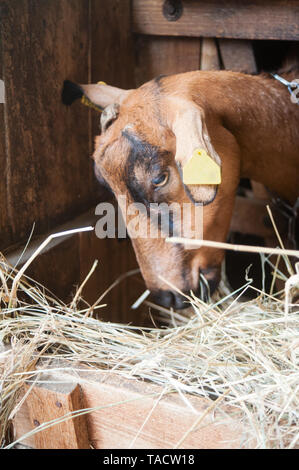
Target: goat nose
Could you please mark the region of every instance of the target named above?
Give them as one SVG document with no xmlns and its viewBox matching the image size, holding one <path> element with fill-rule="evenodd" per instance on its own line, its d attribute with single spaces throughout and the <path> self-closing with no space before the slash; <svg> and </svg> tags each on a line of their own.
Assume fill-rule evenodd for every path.
<svg viewBox="0 0 299 470">
<path fill-rule="evenodd" d="M 166 290 L 157 290 L 152 292 L 152 298 L 154 302 L 161 306 L 168 308 L 172 307 L 177 310 L 186 308 L 189 306 L 188 303 L 187 299 L 178 293 Z"/>
</svg>

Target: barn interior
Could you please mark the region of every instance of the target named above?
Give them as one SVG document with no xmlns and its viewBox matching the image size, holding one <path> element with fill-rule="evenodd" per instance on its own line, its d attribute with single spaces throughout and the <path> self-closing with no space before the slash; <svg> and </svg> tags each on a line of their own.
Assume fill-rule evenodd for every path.
<svg viewBox="0 0 299 470">
<path fill-rule="evenodd" d="M 298 443 L 297 397 L 298 377 L 294 312 L 290 309 L 283 318 L 284 303 L 272 294 L 284 288 L 284 281 L 272 277 L 277 257 L 269 258 L 257 253 L 226 252 L 223 274 L 226 278 L 226 290 L 216 294 L 215 309 L 197 299 L 194 308 L 198 315 L 192 324 L 189 315 L 159 309 L 147 298 L 136 310 L 131 307 L 146 290 L 130 239 L 99 239 L 93 231 L 68 234 L 52 240 L 30 264 L 18 287 L 17 298 L 8 291 L 18 274 L 49 235 L 97 224 L 95 209 L 98 203 L 113 200 L 113 196 L 96 180 L 92 158 L 95 137 L 99 134 L 100 114 L 76 100 L 72 106 L 64 106 L 61 97 L 63 83 L 67 79 L 77 83 L 95 83 L 99 81 L 125 89 L 136 88 L 154 77 L 196 70 L 231 70 L 251 74 L 285 71 L 299 55 L 299 9 L 296 0 L 225 0 L 50 0 L 0 0 L 0 99 L 3 84 L 4 99 L 0 101 L 0 166 L 2 177 L 0 188 L 0 337 L 0 378 L 2 387 L 0 397 L 0 444 L 16 448 L 19 444 L 34 448 L 123 448 L 127 445 L 152 448 L 171 446 L 178 448 L 295 447 Z M 280 245 L 267 209 L 269 205 L 285 247 L 294 248 L 294 240 L 288 237 L 289 219 L 264 186 L 255 181 L 242 179 L 239 185 L 228 243 L 274 248 Z M 40 426 L 55 418 L 62 420 L 65 414 L 94 407 L 95 412 L 44 431 Z M 255 289 L 244 289 L 244 296 L 239 295 L 249 276 Z M 89 307 L 99 302 L 103 305 L 91 315 Z M 112 398 L 122 407 L 111 407 Z M 41 323 L 48 321 L 40 336 Z"/>
<path fill-rule="evenodd" d="M 1 1 L 1 76 L 5 84 L 5 105 L 0 105 L 1 132 L 0 141 L 0 156 L 3 179 L 1 186 L 0 249 L 12 264 L 16 262 L 29 238 L 32 249 L 47 235 L 61 230 L 95 222 L 94 210 L 97 203 L 111 197 L 95 180 L 91 158 L 95 137 L 99 132 L 99 114 L 77 103 L 70 108 L 61 103 L 61 88 L 65 78 L 81 83 L 101 81 L 124 88 L 136 87 L 161 74 L 171 74 L 200 69 L 228 69 L 251 73 L 278 71 L 284 63 L 291 49 L 297 53 L 297 27 L 292 10 L 292 2 L 278 2 L 274 9 L 264 1 L 265 23 L 255 22 L 255 9 L 245 8 L 241 15 L 233 7 L 231 17 L 225 18 L 217 7 L 217 2 L 202 2 L 200 7 L 193 2 L 156 1 L 150 6 L 143 1 L 114 0 L 107 2 L 73 0 L 62 2 L 54 0 L 50 2 Z M 148 306 L 133 312 L 130 307 L 145 289 L 142 278 L 137 273 L 126 277 L 125 273 L 139 268 L 129 239 L 121 242 L 112 239 L 98 240 L 94 234 L 83 233 L 61 239 L 40 255 L 29 268 L 28 274 L 64 300 L 68 300 L 88 273 L 95 259 L 99 259 L 99 264 L 84 291 L 84 296 L 91 305 L 118 277 L 125 277 L 106 295 L 107 308 L 100 313 L 105 320 L 137 323 L 147 316 Z M 265 207 L 266 194 L 250 181 L 241 181 L 239 191 L 239 203 L 236 207 L 229 240 L 233 242 L 263 245 L 271 243 L 277 244 Z M 261 256 L 226 252 L 226 274 L 233 289 L 242 285 L 247 267 L 252 264 L 251 273 L 257 286 L 262 286 Z M 284 3 L 284 27 L 277 26 L 280 3 Z M 208 19 L 206 23 L 199 20 L 202 7 Z M 271 283 L 270 268 L 267 267 L 266 287 Z M 244 216 L 251 201 L 250 223 Z M 28 250 L 20 261 L 19 266 L 28 258 Z"/>
</svg>

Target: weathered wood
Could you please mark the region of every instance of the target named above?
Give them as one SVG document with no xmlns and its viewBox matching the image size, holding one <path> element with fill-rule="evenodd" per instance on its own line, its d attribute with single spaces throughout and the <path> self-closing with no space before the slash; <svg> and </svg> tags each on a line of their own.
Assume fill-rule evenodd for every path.
<svg viewBox="0 0 299 470">
<path fill-rule="evenodd" d="M 193 0 L 183 1 L 183 15 L 176 21 L 168 21 L 163 15 L 163 6 L 164 0 L 133 0 L 132 8 L 133 30 L 138 33 L 155 35 L 209 37 L 247 39 L 299 40 L 299 3 L 295 0 L 266 0 L 262 2 L 258 0 L 248 0 L 241 2 L 237 0 Z"/>
<path fill-rule="evenodd" d="M 86 284 L 82 293 L 85 300 L 91 305 L 122 275 L 133 269 L 138 270 L 138 266 L 132 245 L 129 239 L 120 242 L 116 239 L 98 239 L 94 232 L 84 233 L 77 235 L 71 235 L 54 239 L 33 262 L 25 273 L 47 288 L 60 299 L 66 302 L 71 301 L 77 288 L 85 279 L 96 259 L 100 262 L 95 271 Z M 130 307 L 146 288 L 140 273 L 133 276 L 127 277 L 105 296 L 101 304 L 105 303 L 107 306 L 98 311 L 98 317 L 104 320 L 127 323 L 132 322 L 140 326 L 148 316 L 148 309 L 142 306 L 134 312 Z M 23 255 L 23 245 L 12 251 L 5 253 L 7 259 L 10 264 L 19 268 L 23 265 L 50 234 L 90 225 L 95 226 L 98 218 L 92 210 L 72 220 L 53 229 L 47 234 L 33 240 Z"/>
<path fill-rule="evenodd" d="M 160 387 L 115 376 L 108 377 L 98 386 L 92 386 L 84 387 L 84 397 L 89 407 L 95 406 L 100 402 L 105 409 L 94 412 L 89 422 L 89 431 L 92 444 L 97 448 L 129 448 L 132 444 L 133 448 L 153 449 L 158 448 L 173 448 L 195 421 L 198 415 L 203 413 L 211 403 L 208 399 L 188 397 L 197 413 L 192 412 L 177 395 L 167 395 L 155 406 L 162 391 Z M 236 422 L 217 426 L 213 426 L 213 421 L 217 419 L 219 415 L 216 410 L 214 420 L 210 413 L 198 429 L 190 434 L 180 448 L 195 448 L 199 449 L 212 448 L 239 447 L 238 432 L 240 428 Z M 112 403 L 122 403 L 124 404 L 108 407 Z"/>
<path fill-rule="evenodd" d="M 48 232 L 43 235 L 33 238 L 30 242 L 25 252 L 23 244 L 21 244 L 13 249 L 4 250 L 4 254 L 9 263 L 13 266 L 19 267 L 23 265 L 34 253 L 44 241 L 49 236 L 59 232 L 69 231 L 73 229 L 77 229 L 80 227 L 95 226 L 97 219 L 93 209 L 90 210 L 67 222 L 53 228 Z M 45 254 L 68 239 L 69 239 L 75 236 L 70 234 L 59 238 L 55 238 L 43 249 L 42 254 Z"/>
<path fill-rule="evenodd" d="M 199 70 L 200 48 L 200 39 L 194 38 L 174 38 L 146 36 L 138 36 L 135 43 L 136 57 L 136 86 L 139 86 L 146 81 L 150 80 L 162 74 L 167 75 L 195 70 Z"/>
<path fill-rule="evenodd" d="M 52 249 L 45 253 L 37 257 L 27 271 L 26 274 L 39 283 L 64 302 L 69 302 L 73 297 L 80 280 L 80 274 L 79 241 L 78 236 L 74 235 L 74 236 L 63 241 Z"/>
<path fill-rule="evenodd" d="M 91 81 L 105 81 L 109 84 L 123 88 L 129 88 L 134 86 L 134 66 L 133 45 L 131 33 L 130 4 L 130 0 L 113 0 L 105 1 L 91 0 L 91 31 L 92 37 L 91 60 Z"/>
<path fill-rule="evenodd" d="M 80 282 L 80 248 L 78 235 L 70 235 L 54 239 L 33 262 L 25 273 L 44 286 L 57 296 L 61 300 L 66 302 L 71 300 L 77 286 Z M 46 238 L 51 234 L 96 224 L 96 217 L 93 211 L 89 211 L 60 226 L 55 227 L 46 234 L 42 236 L 34 238 L 29 245 L 24 254 L 23 252 L 24 246 L 22 244 L 13 250 L 5 252 L 6 259 L 11 265 L 20 268 L 35 252 Z"/>
<path fill-rule="evenodd" d="M 100 79 L 122 87 L 134 86 L 133 53 L 131 42 L 129 1 L 117 0 L 106 2 L 75 0 L 44 2 L 33 0 L 29 2 L 15 0 L 1 2 L 1 31 L 3 42 L 3 73 L 5 80 L 9 84 L 6 108 L 7 120 L 7 134 L 0 137 L 0 167 L 6 177 L 7 185 L 0 185 L 0 250 L 12 244 L 25 241 L 30 232 L 33 222 L 37 222 L 34 234 L 56 231 L 56 224 L 70 219 L 96 203 L 102 197 L 93 173 L 93 162 L 89 157 L 93 151 L 92 138 L 98 131 L 97 124 L 100 116 L 76 102 L 70 109 L 62 105 L 60 96 L 63 80 L 67 78 L 80 82 Z M 87 287 L 87 297 L 93 299 L 101 294 L 107 286 L 106 270 L 109 270 L 108 282 L 113 283 L 120 273 L 117 261 L 111 266 L 107 254 L 111 248 L 117 253 L 114 259 L 121 258 L 123 272 L 136 260 L 132 250 L 124 250 L 124 246 L 107 240 L 102 241 L 99 247 L 100 251 L 84 253 L 83 245 L 76 236 L 66 240 L 59 240 L 58 244 L 40 256 L 31 266 L 27 273 L 65 300 L 69 300 L 69 295 L 81 281 L 87 265 L 89 269 L 95 258 L 102 259 L 102 250 L 105 254 L 107 265 L 101 265 L 100 283 L 94 284 L 94 291 Z M 126 292 L 122 289 L 122 316 L 128 309 L 128 301 L 124 307 Z M 3 106 L 0 105 L 0 131 L 3 132 Z M 117 299 L 113 292 L 115 312 Z M 5 138 L 10 146 L 5 150 Z"/>
<path fill-rule="evenodd" d="M 176 394 L 163 395 L 162 388 L 156 385 L 139 381 L 133 378 L 129 380 L 119 375 L 97 371 L 92 371 L 81 364 L 80 371 L 73 374 L 63 371 L 64 380 L 72 380 L 79 382 L 83 393 L 85 406 L 91 408 L 97 407 L 98 409 L 86 415 L 87 419 L 89 439 L 93 447 L 101 449 L 131 448 L 144 448 L 148 449 L 161 448 L 173 448 L 195 421 L 213 402 L 207 399 L 189 396 L 187 397 L 195 412 Z M 203 449 L 208 448 L 237 448 L 241 446 L 246 431 L 235 417 L 237 410 L 223 403 L 212 412 L 208 413 L 199 427 L 188 435 L 181 448 Z M 29 412 L 26 401 L 14 419 L 14 426 L 17 437 L 22 437 L 24 430 L 28 431 Z M 21 442 L 25 445 L 34 446 L 34 441 L 30 438 Z M 62 361 L 56 361 L 56 367 L 63 367 Z M 57 376 L 52 372 L 52 380 L 57 380 Z M 221 423 L 216 424 L 219 416 Z M 81 370 L 86 368 L 86 373 Z"/>
<path fill-rule="evenodd" d="M 223 64 L 225 69 L 235 71 L 252 74 L 257 73 L 257 69 L 252 45 L 251 41 L 244 40 L 224 39 L 219 39 L 219 46 L 221 54 Z"/>
<path fill-rule="evenodd" d="M 42 386 L 34 386 L 29 393 L 26 399 L 31 428 L 34 429 L 43 424 L 53 420 L 59 420 L 68 414 L 85 408 L 80 386 L 72 382 L 68 383 L 63 382 L 59 383 L 56 378 L 56 383 L 43 383 Z M 87 429 L 86 416 L 82 415 L 74 418 L 61 421 L 50 427 L 34 434 L 34 447 L 38 449 L 86 449 L 90 448 Z M 53 376 L 48 376 L 45 374 L 41 374 L 41 381 L 53 380 Z M 29 390 L 30 385 L 24 385 L 25 393 Z"/>
<path fill-rule="evenodd" d="M 99 263 L 94 273 L 84 288 L 83 293 L 83 297 L 92 305 L 120 276 L 125 276 L 110 292 L 106 294 L 100 303 L 107 305 L 96 312 L 98 318 L 105 321 L 127 323 L 132 323 L 138 325 L 142 325 L 148 316 L 148 307 L 142 306 L 136 310 L 132 310 L 131 306 L 146 288 L 143 280 L 141 274 L 137 273 L 132 276 L 126 276 L 127 272 L 133 270 L 138 271 L 138 266 L 132 245 L 129 239 L 120 242 L 116 239 L 98 239 L 94 233 L 88 233 L 79 235 L 80 241 L 80 282 L 82 283 L 90 270 L 95 259 L 98 259 Z"/>
<path fill-rule="evenodd" d="M 134 55 L 131 29 L 130 6 L 130 0 L 109 0 L 109 2 L 100 2 L 96 0 L 91 0 L 91 11 L 90 15 L 91 29 L 91 44 L 90 57 L 91 65 L 90 82 L 104 81 L 109 84 L 123 88 L 131 88 L 135 87 L 134 68 Z M 129 241 L 120 243 L 116 240 L 98 240 L 94 234 L 80 236 L 80 283 L 84 280 L 92 266 L 95 259 L 99 259 L 99 265 L 83 291 L 84 298 L 91 304 L 97 300 L 100 296 L 120 275 L 133 268 L 138 267 L 133 250 Z M 139 291 L 130 277 L 116 287 L 117 291 L 113 290 L 104 298 L 102 303 L 109 305 L 97 312 L 99 317 L 110 321 L 132 321 L 130 306 L 131 298 L 135 299 L 139 296 Z M 100 117 L 98 113 L 92 111 L 91 115 L 92 123 L 92 136 L 99 134 L 99 121 Z M 94 151 L 92 143 L 90 154 Z"/>
<path fill-rule="evenodd" d="M 13 432 L 14 440 L 18 440 L 32 431 L 33 427 L 31 423 L 28 406 L 27 401 L 25 401 L 20 407 L 13 419 Z M 35 439 L 34 435 L 30 435 L 22 440 L 19 445 L 24 445 L 30 448 L 35 448 Z M 25 393 L 24 388 L 20 395 L 20 399 L 22 399 Z"/>
<path fill-rule="evenodd" d="M 220 64 L 217 46 L 216 41 L 214 38 L 203 38 L 202 41 L 201 52 L 200 69 L 203 70 L 219 70 L 220 68 Z"/>
<path fill-rule="evenodd" d="M 12 0 L 1 2 L 1 18 L 3 50 L 4 78 L 10 84 L 7 99 L 7 127 L 8 151 L 4 149 L 5 135 L 0 140 L 0 163 L 7 180 L 7 186 L 1 184 L 1 213 L 0 217 L 1 249 L 12 243 L 26 239 L 34 221 L 36 225 L 35 232 L 39 233 L 89 207 L 96 201 L 98 189 L 93 173 L 93 163 L 88 157 L 92 152 L 90 111 L 78 103 L 69 108 L 62 105 L 60 95 L 63 79 L 68 78 L 81 82 L 97 77 L 124 87 L 132 86 L 134 69 L 129 63 L 130 52 L 129 1 L 91 2 L 87 9 L 86 0 L 67 0 L 62 3 L 57 0 L 41 3 L 36 0 L 29 2 Z M 4 123 L 1 108 L 0 124 Z M 117 56 L 110 60 L 116 51 Z M 5 199 L 6 192 L 9 200 Z"/>
<path fill-rule="evenodd" d="M 8 243 L 11 238 L 10 233 L 10 228 L 8 211 L 7 190 L 6 182 L 7 172 L 7 158 L 6 141 L 5 108 L 5 104 L 0 102 L 0 172 L 1 176 L 0 193 L 0 249 Z M 2 47 L 0 47 L 0 80 L 3 80 L 3 62 Z M 0 44 L 2 44 L 2 32 L 3 22 L 1 19 L 0 24 Z M 4 12 L 0 5 L 0 14 L 2 19 L 4 16 Z"/>
<path fill-rule="evenodd" d="M 2 19 L 3 77 L 6 83 L 6 135 L 9 145 L 6 155 L 6 179 L 8 198 L 9 221 L 12 236 L 10 242 L 26 239 L 34 222 L 36 222 L 36 232 L 39 233 L 87 208 L 95 199 L 95 180 L 93 174 L 92 162 L 89 158 L 87 110 L 79 104 L 67 109 L 61 102 L 61 87 L 64 79 L 69 78 L 80 82 L 88 80 L 89 20 L 89 13 L 84 0 L 54 0 L 50 2 L 6 0 L 1 4 L 6 14 Z"/>
</svg>

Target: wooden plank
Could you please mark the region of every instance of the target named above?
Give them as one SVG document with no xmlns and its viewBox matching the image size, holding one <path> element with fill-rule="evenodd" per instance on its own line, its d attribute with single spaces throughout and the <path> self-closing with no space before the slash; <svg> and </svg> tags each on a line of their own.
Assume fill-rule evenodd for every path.
<svg viewBox="0 0 299 470">
<path fill-rule="evenodd" d="M 133 448 L 153 449 L 166 448 L 173 448 L 183 436 L 187 430 L 191 428 L 198 415 L 203 413 L 211 403 L 208 399 L 187 397 L 197 413 L 191 412 L 178 396 L 167 396 L 161 399 L 155 407 L 157 400 L 162 391 L 160 387 L 115 376 L 110 376 L 98 387 L 92 385 L 84 388 L 84 395 L 87 405 L 92 407 L 99 403 L 108 408 L 93 413 L 92 418 L 89 422 L 90 439 L 95 448 L 129 448 L 133 442 Z M 213 448 L 240 447 L 238 436 L 239 426 L 235 424 L 214 426 L 212 421 L 217 419 L 219 415 L 216 410 L 214 419 L 209 415 L 198 429 L 190 434 L 181 447 L 197 449 Z M 126 402 L 117 406 L 108 407 L 111 403 Z M 145 424 L 146 417 L 149 418 Z"/>
<path fill-rule="evenodd" d="M 81 268 L 80 263 L 79 239 L 78 235 L 69 235 L 65 237 L 60 237 L 52 240 L 43 251 L 33 262 L 25 273 L 47 288 L 60 299 L 65 302 L 70 301 L 74 292 L 80 281 L 80 272 Z M 33 239 L 23 254 L 24 246 L 22 244 L 14 249 L 5 252 L 6 259 L 11 265 L 20 268 L 35 252 L 44 240 L 51 234 L 86 226 L 95 225 L 97 219 L 93 210 L 85 213 L 66 223 L 54 228 L 44 235 Z"/>
<path fill-rule="evenodd" d="M 131 42 L 129 1 L 90 2 L 87 9 L 86 0 L 73 0 L 45 2 L 41 3 L 37 0 L 31 2 L 13 0 L 2 2 L 3 22 L 4 79 L 10 84 L 7 100 L 7 123 L 9 139 L 9 155 L 2 150 L 4 139 L 0 139 L 0 163 L 4 173 L 7 165 L 7 191 L 5 185 L 1 185 L 0 233 L 3 240 L 0 249 L 26 239 L 34 222 L 36 222 L 35 234 L 56 230 L 54 225 L 74 216 L 92 205 L 101 196 L 93 174 L 93 162 L 87 157 L 92 153 L 91 140 L 91 112 L 78 103 L 68 109 L 61 104 L 60 93 L 63 80 L 69 78 L 79 82 L 87 82 L 95 77 L 123 87 L 134 86 L 133 50 Z M 45 253 L 34 262 L 28 273 L 64 300 L 68 299 L 70 293 L 80 281 L 80 262 L 85 256 L 80 251 L 78 236 L 73 238 Z M 122 269 L 126 271 L 133 261 L 136 266 L 135 256 L 132 249 L 124 250 L 124 245 L 102 241 L 100 249 L 107 254 L 112 247 L 122 261 Z M 105 282 L 99 283 L 94 292 L 89 288 L 90 299 L 98 296 L 106 285 L 105 269 L 109 269 L 109 281 L 114 281 L 119 276 L 119 264 L 113 263 L 113 270 L 105 253 L 108 267 L 104 265 L 100 276 Z M 87 263 L 101 254 L 90 253 L 90 257 L 83 263 L 83 276 Z M 94 129 L 98 132 L 98 115 L 94 114 Z M 115 310 L 118 299 L 114 294 L 113 299 Z M 5 210 L 9 208 L 10 224 Z M 3 231 L 8 226 L 9 238 Z M 5 199 L 7 192 L 9 196 L 9 204 Z M 123 297 L 127 292 L 123 289 Z"/>
<path fill-rule="evenodd" d="M 160 75 L 167 75 L 190 71 L 199 69 L 200 49 L 200 40 L 192 38 L 178 38 L 143 36 L 138 36 L 135 43 L 136 57 L 136 66 L 135 70 L 136 78 L 136 86 L 139 86 L 145 82 L 154 78 Z"/>
<path fill-rule="evenodd" d="M 82 397 L 81 387 L 73 382 L 67 383 L 63 382 L 59 383 L 56 378 L 56 383 L 43 383 L 42 386 L 34 386 L 29 393 L 26 400 L 31 429 L 35 429 L 42 424 L 54 420 L 59 420 L 69 413 L 80 410 L 84 408 L 84 403 Z M 34 447 L 37 449 L 90 449 L 86 419 L 86 415 L 82 415 L 75 418 L 62 421 L 44 430 L 34 434 Z M 54 378 L 45 374 L 41 374 L 41 380 L 45 382 Z M 30 385 L 24 385 L 25 393 L 30 387 Z"/>
<path fill-rule="evenodd" d="M 183 2 L 183 13 L 177 21 L 168 21 L 163 15 L 163 8 L 164 0 L 133 0 L 132 9 L 133 31 L 138 33 L 155 35 L 209 37 L 245 39 L 299 40 L 299 3 L 295 0 L 266 0 L 262 2 L 258 0 L 248 0 L 240 2 L 239 0 L 191 0 Z"/>
<path fill-rule="evenodd" d="M 120 242 L 116 239 L 98 239 L 94 232 L 86 232 L 79 235 L 71 235 L 54 239 L 33 262 L 26 273 L 35 280 L 45 286 L 60 299 L 66 302 L 71 300 L 77 287 L 84 281 L 95 260 L 99 260 L 98 266 L 83 290 L 83 297 L 91 305 L 114 283 L 119 276 L 124 275 L 128 270 L 139 269 L 133 248 L 129 239 Z M 143 306 L 133 312 L 130 307 L 146 288 L 140 273 L 124 279 L 109 293 L 105 297 L 101 303 L 107 303 L 106 307 L 98 311 L 98 317 L 104 320 L 127 323 L 132 322 L 138 325 L 144 324 L 144 320 L 148 317 L 148 309 Z M 90 225 L 95 226 L 98 218 L 91 210 L 66 223 L 52 229 L 49 233 L 35 239 L 30 244 L 24 254 L 22 245 L 13 250 L 5 253 L 7 261 L 13 266 L 21 267 L 25 263 L 41 244 L 50 234 Z"/>
<path fill-rule="evenodd" d="M 0 252 L 5 245 L 11 240 L 8 208 L 6 179 L 7 171 L 6 144 L 6 137 L 5 114 L 5 104 L 0 102 L 0 172 L 2 176 L 2 179 L 0 187 L 0 199 L 1 203 L 0 210 Z M 0 47 L 0 80 L 3 80 L 3 62 L 2 47 Z M 2 44 L 2 31 L 3 19 L 0 22 L 0 44 Z M 5 14 L 4 8 L 0 6 L 0 14 L 2 19 L 4 18 Z"/>
<path fill-rule="evenodd" d="M 83 282 L 91 268 L 95 259 L 98 259 L 99 263 L 94 273 L 84 288 L 83 293 L 84 298 L 91 306 L 119 277 L 125 277 L 109 292 L 104 297 L 101 303 L 107 305 L 96 312 L 97 317 L 105 321 L 126 323 L 132 323 L 136 325 L 143 325 L 148 317 L 148 308 L 144 305 L 136 310 L 132 310 L 131 306 L 135 301 L 146 289 L 145 284 L 140 274 L 137 273 L 132 276 L 126 276 L 127 271 L 138 270 L 138 266 L 132 245 L 129 239 L 120 242 L 116 239 L 98 239 L 94 233 L 80 234 L 80 282 Z"/>
<path fill-rule="evenodd" d="M 80 370 L 73 373 L 64 371 L 60 375 L 60 379 L 79 382 L 82 390 L 85 407 L 100 408 L 87 415 L 88 431 L 90 441 L 93 447 L 101 449 L 118 449 L 135 448 L 157 449 L 162 448 L 173 448 L 192 425 L 199 415 L 203 414 L 213 402 L 208 399 L 185 395 L 194 410 L 176 394 L 162 395 L 163 389 L 159 386 L 134 379 L 127 379 L 119 375 L 97 370 L 92 371 L 81 363 Z M 188 435 L 181 448 L 200 449 L 237 448 L 241 447 L 246 431 L 239 422 L 235 414 L 238 410 L 222 402 L 214 411 L 207 414 L 200 426 Z M 14 428 L 18 438 L 33 425 L 28 425 L 29 413 L 26 401 L 14 419 Z M 22 441 L 23 445 L 34 446 L 34 441 L 30 438 Z M 51 366 L 71 368 L 58 360 Z M 51 380 L 57 382 L 57 373 L 53 372 Z M 218 417 L 221 423 L 217 423 Z"/>
<path fill-rule="evenodd" d="M 94 82 L 102 80 L 109 84 L 123 88 L 130 88 L 134 86 L 134 66 L 133 45 L 131 31 L 130 0 L 113 0 L 105 1 L 91 0 L 91 32 L 92 38 L 91 61 L 91 81 Z"/>
<path fill-rule="evenodd" d="M 78 235 L 65 240 L 63 242 L 47 252 L 37 257 L 25 273 L 46 288 L 64 302 L 68 302 L 72 299 L 80 280 L 79 243 Z"/>
<path fill-rule="evenodd" d="M 53 234 L 80 228 L 80 227 L 95 226 L 97 219 L 93 209 L 92 209 L 65 223 L 55 227 L 45 234 L 37 237 L 33 237 L 24 253 L 24 245 L 22 243 L 11 249 L 4 250 L 4 254 L 7 260 L 12 266 L 21 267 L 35 252 L 45 240 L 48 237 Z M 55 247 L 61 244 L 66 240 L 74 237 L 74 235 L 68 235 L 57 238 L 55 238 L 43 249 L 42 254 L 47 253 Z"/>
<path fill-rule="evenodd" d="M 223 64 L 225 69 L 235 71 L 252 74 L 257 73 L 257 69 L 252 45 L 251 41 L 244 40 L 224 39 L 219 39 L 219 46 L 221 54 Z"/>
<path fill-rule="evenodd" d="M 31 432 L 33 428 L 30 418 L 28 405 L 26 400 L 20 407 L 13 419 L 13 432 L 14 440 L 21 438 Z M 22 440 L 19 445 L 24 445 L 30 448 L 35 448 L 35 439 L 34 435 L 31 435 Z M 24 388 L 20 394 L 19 400 L 21 400 L 25 393 Z"/>
<path fill-rule="evenodd" d="M 69 78 L 79 82 L 86 81 L 88 77 L 89 25 L 89 13 L 85 0 L 54 0 L 50 2 L 9 0 L 3 2 L 6 13 L 2 23 L 3 74 L 7 87 L 7 125 L 9 140 L 9 151 L 7 155 L 7 189 L 9 196 L 8 202 L 12 235 L 11 242 L 26 239 L 34 222 L 36 222 L 36 232 L 41 233 L 90 206 L 95 200 L 95 182 L 92 162 L 89 158 L 89 148 L 88 111 L 78 103 L 71 108 L 65 107 L 61 102 L 61 88 L 64 79 Z"/>
<path fill-rule="evenodd" d="M 200 68 L 202 70 L 219 70 L 220 68 L 220 64 L 217 45 L 216 40 L 213 38 L 203 38 L 202 41 L 201 53 Z"/>
<path fill-rule="evenodd" d="M 104 81 L 109 84 L 123 88 L 135 88 L 134 67 L 134 53 L 131 29 L 130 0 L 113 0 L 105 1 L 91 0 L 90 5 L 91 41 L 90 60 L 91 64 L 90 77 L 90 82 Z M 84 298 L 92 305 L 99 297 L 120 275 L 133 268 L 138 268 L 134 252 L 129 241 L 120 243 L 116 240 L 98 240 L 94 234 L 80 236 L 80 262 L 81 282 L 85 279 L 95 259 L 99 260 L 98 267 L 83 291 Z M 104 298 L 102 303 L 107 303 L 107 307 L 98 312 L 98 317 L 111 321 L 128 322 L 139 318 L 130 309 L 130 305 L 138 296 L 144 284 L 138 289 L 135 282 L 130 278 L 121 283 Z M 92 112 L 91 116 L 92 122 L 92 142 L 95 135 L 99 134 L 99 114 Z M 90 153 L 94 152 L 92 145 Z"/>
</svg>

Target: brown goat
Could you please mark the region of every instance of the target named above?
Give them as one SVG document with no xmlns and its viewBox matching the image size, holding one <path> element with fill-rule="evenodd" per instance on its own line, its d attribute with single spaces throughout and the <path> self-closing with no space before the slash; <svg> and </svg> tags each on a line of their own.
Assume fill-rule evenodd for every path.
<svg viewBox="0 0 299 470">
<path fill-rule="evenodd" d="M 105 180 L 117 198 L 121 195 L 126 195 L 129 202 L 184 203 L 203 203 L 203 237 L 210 240 L 225 241 L 229 230 L 236 191 L 240 178 L 249 178 L 263 184 L 271 191 L 290 203 L 294 203 L 299 194 L 299 106 L 291 101 L 287 88 L 269 75 L 264 74 L 253 76 L 227 71 L 208 72 L 197 71 L 171 76 L 159 77 L 135 90 L 122 90 L 105 85 L 81 85 L 81 91 L 91 102 L 104 109 L 102 121 L 102 134 L 96 138 L 96 148 L 93 156 L 97 173 Z M 224 254 L 222 250 L 203 247 L 195 250 L 187 250 L 181 245 L 166 244 L 163 236 L 157 239 L 145 238 L 132 240 L 141 271 L 148 287 L 160 304 L 180 308 L 186 306 L 181 296 L 170 290 L 169 283 L 174 285 L 183 292 L 198 292 L 200 273 L 204 275 L 212 292 L 219 282 L 221 264 Z M 211 185 L 200 185 L 184 186 L 181 177 L 181 170 L 196 148 L 203 148 L 221 167 L 222 181 L 219 187 Z M 285 78 L 292 79 L 297 76 L 294 72 Z"/>
</svg>

